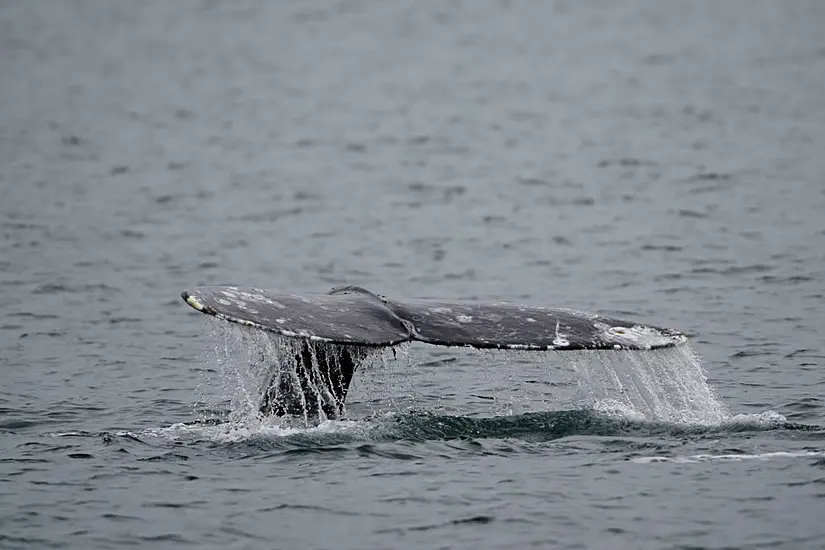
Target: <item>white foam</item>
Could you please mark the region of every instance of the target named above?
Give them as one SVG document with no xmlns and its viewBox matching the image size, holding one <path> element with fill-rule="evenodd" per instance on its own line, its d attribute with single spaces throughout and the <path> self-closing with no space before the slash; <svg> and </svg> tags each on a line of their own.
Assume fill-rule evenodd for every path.
<svg viewBox="0 0 825 550">
<path fill-rule="evenodd" d="M 167 442 L 183 442 L 206 441 L 220 443 L 234 443 L 260 437 L 271 438 L 281 438 L 299 435 L 346 433 L 365 429 L 364 423 L 348 420 L 326 420 L 315 426 L 292 426 L 288 424 L 279 424 L 271 419 L 261 420 L 252 419 L 242 424 L 227 423 L 218 425 L 190 424 L 179 423 L 159 428 L 152 428 L 138 432 L 116 432 L 116 436 L 131 436 L 143 440 L 148 439 L 158 439 Z"/>
<path fill-rule="evenodd" d="M 788 421 L 786 417 L 777 412 L 772 410 L 768 410 L 760 413 L 750 414 L 740 414 L 732 416 L 723 423 L 725 425 L 746 425 L 769 426 L 787 423 Z"/>
</svg>

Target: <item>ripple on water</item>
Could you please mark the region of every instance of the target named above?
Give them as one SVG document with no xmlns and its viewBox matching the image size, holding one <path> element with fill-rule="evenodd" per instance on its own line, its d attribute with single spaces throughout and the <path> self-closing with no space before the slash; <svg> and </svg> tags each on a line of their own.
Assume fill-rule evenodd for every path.
<svg viewBox="0 0 825 550">
<path fill-rule="evenodd" d="M 819 427 L 788 422 L 786 418 L 773 411 L 749 415 L 738 415 L 718 424 L 691 424 L 648 421 L 635 414 L 622 416 L 616 409 L 606 413 L 593 409 L 580 409 L 491 417 L 471 417 L 440 415 L 426 412 L 388 413 L 360 420 L 327 420 L 315 426 L 291 426 L 279 419 L 253 417 L 244 422 L 181 423 L 135 432 L 125 431 L 103 436 L 129 439 L 156 447 L 184 444 L 191 446 L 206 445 L 230 446 L 241 443 L 259 444 L 262 448 L 303 449 L 342 445 L 360 445 L 371 442 L 420 442 L 453 440 L 457 439 L 547 441 L 576 436 L 677 437 L 783 430 L 816 432 Z M 187 459 L 173 453 L 145 459 L 162 461 L 167 455 L 170 460 Z M 85 437 L 99 437 L 99 434 L 84 433 Z"/>
</svg>

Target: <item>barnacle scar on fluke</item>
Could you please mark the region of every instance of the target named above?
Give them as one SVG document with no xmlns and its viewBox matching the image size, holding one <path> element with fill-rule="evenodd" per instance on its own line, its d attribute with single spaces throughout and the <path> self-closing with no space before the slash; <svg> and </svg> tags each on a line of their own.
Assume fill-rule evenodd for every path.
<svg viewBox="0 0 825 550">
<path fill-rule="evenodd" d="M 293 369 L 273 369 L 261 392 L 260 413 L 282 416 L 316 414 L 338 419 L 343 412 L 346 395 L 354 372 L 371 348 L 393 346 L 410 340 L 436 345 L 511 350 L 649 350 L 676 346 L 686 342 L 688 337 L 677 331 L 569 309 L 522 305 L 503 302 L 480 302 L 421 299 L 400 301 L 392 300 L 356 286 L 337 287 L 325 294 L 293 294 L 236 286 L 207 286 L 185 290 L 181 295 L 188 305 L 201 312 L 228 321 L 296 340 Z"/>
</svg>

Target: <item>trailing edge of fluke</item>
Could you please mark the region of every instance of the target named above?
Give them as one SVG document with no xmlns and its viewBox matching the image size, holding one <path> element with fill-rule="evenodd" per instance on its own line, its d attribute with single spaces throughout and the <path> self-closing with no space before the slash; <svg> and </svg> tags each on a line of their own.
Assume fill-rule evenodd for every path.
<svg viewBox="0 0 825 550">
<path fill-rule="evenodd" d="M 181 296 L 194 309 L 230 322 L 310 342 L 373 347 L 390 346 L 409 341 L 419 341 L 435 345 L 518 350 L 647 350 L 671 347 L 685 343 L 688 337 L 677 331 L 570 309 L 520 305 L 503 302 L 478 302 L 423 299 L 401 301 L 391 300 L 356 286 L 334 288 L 327 294 L 294 294 L 234 286 L 205 286 L 185 290 Z"/>
</svg>

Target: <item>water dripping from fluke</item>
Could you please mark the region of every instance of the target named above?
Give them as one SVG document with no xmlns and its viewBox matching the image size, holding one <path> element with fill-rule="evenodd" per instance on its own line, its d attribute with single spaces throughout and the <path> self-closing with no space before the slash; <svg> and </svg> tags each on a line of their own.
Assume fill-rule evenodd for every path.
<svg viewBox="0 0 825 550">
<path fill-rule="evenodd" d="M 208 360 L 215 368 L 205 370 L 217 373 L 220 403 L 207 403 L 203 410 L 225 409 L 229 411 L 226 419 L 231 426 L 272 425 L 291 427 L 313 427 L 326 421 L 347 419 L 345 397 L 356 369 L 367 369 L 378 364 L 380 369 L 388 371 L 394 348 L 372 348 L 321 343 L 310 345 L 304 340 L 283 337 L 257 330 L 218 322 L 214 326 L 215 347 Z M 681 424 L 718 425 L 731 419 L 732 415 L 710 386 L 697 354 L 687 344 L 676 347 L 645 351 L 621 350 L 606 351 L 596 350 L 557 352 L 521 352 L 529 357 L 518 357 L 518 363 L 532 360 L 544 365 L 545 372 L 563 370 L 573 372 L 578 388 L 576 405 L 607 417 Z M 517 359 L 512 352 L 484 352 L 479 355 L 486 371 L 507 369 L 517 391 L 529 392 L 519 381 L 511 360 L 501 361 L 501 354 Z M 543 401 L 529 408 L 511 408 L 511 414 L 551 410 L 571 403 L 555 403 L 549 394 Z M 499 402 L 493 414 L 501 414 L 500 397 Z M 401 354 L 409 360 L 408 349 Z"/>
<path fill-rule="evenodd" d="M 629 350 L 611 352 L 595 351 L 582 351 L 559 355 L 562 361 L 571 366 L 580 377 L 579 386 L 587 405 L 597 411 L 610 416 L 621 416 L 646 420 L 683 424 L 718 425 L 732 418 L 730 411 L 708 383 L 706 374 L 697 354 L 685 343 L 680 346 L 644 352 Z"/>
<path fill-rule="evenodd" d="M 353 377 L 357 369 L 365 369 L 377 361 L 386 365 L 386 355 L 394 353 L 393 349 L 315 342 L 281 336 L 245 327 L 216 323 L 213 333 L 216 344 L 206 359 L 215 367 L 205 371 L 215 373 L 207 377 L 206 385 L 219 387 L 218 403 L 210 402 L 210 398 L 202 390 L 200 410 L 228 409 L 227 422 L 230 426 L 311 427 L 330 421 L 346 420 L 347 414 L 345 401 Z"/>
</svg>

